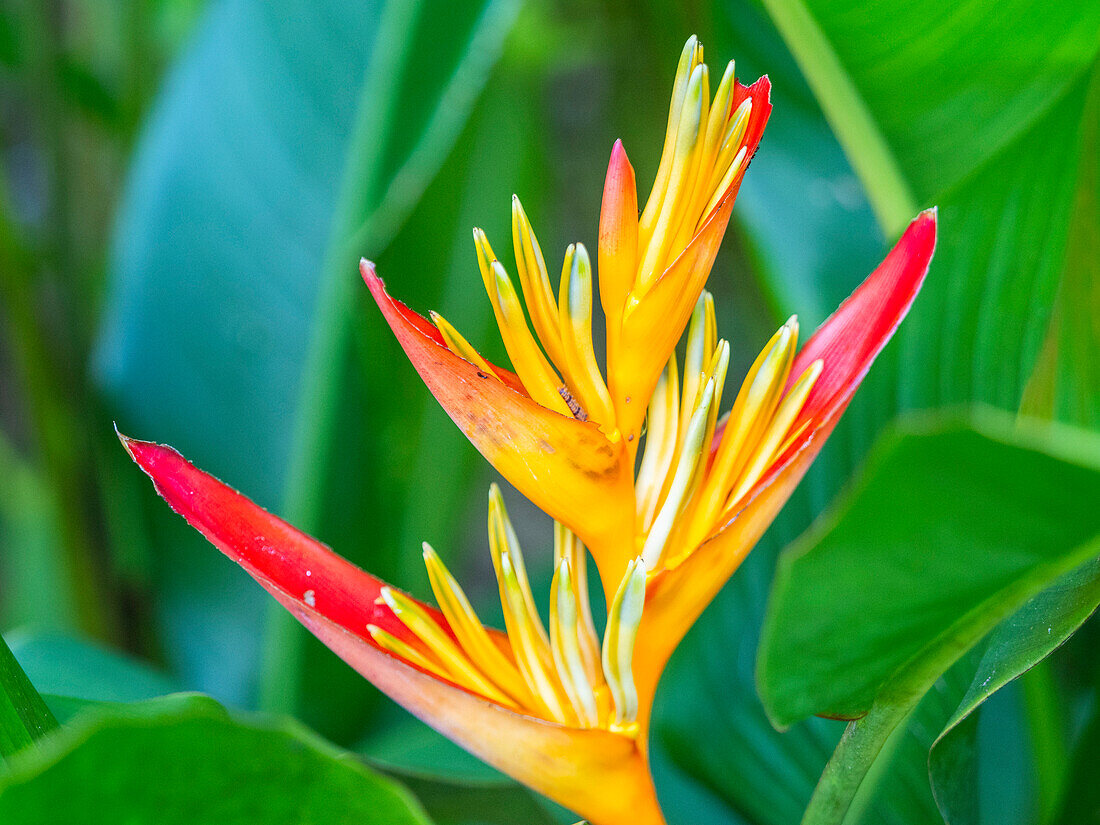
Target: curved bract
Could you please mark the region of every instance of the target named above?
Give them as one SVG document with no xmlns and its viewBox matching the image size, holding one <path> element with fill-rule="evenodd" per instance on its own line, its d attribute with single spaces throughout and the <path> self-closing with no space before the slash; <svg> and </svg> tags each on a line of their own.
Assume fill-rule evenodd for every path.
<svg viewBox="0 0 1100 825">
<path fill-rule="evenodd" d="M 714 298 L 704 289 L 741 184 L 770 113 L 768 80 L 742 86 L 730 62 L 712 93 L 701 45 L 691 37 L 679 58 L 661 161 L 649 197 L 640 211 L 633 169 L 620 142 L 613 147 L 603 194 L 596 268 L 583 244 L 570 245 L 556 286 L 520 200 L 511 204 L 518 290 L 482 231 L 473 231 L 478 267 L 513 371 L 491 364 L 439 313 L 424 318 L 390 296 L 370 261 L 361 262 L 361 275 L 410 362 L 461 431 L 507 480 L 554 519 L 554 569 L 547 623 L 528 579 L 524 556 L 498 488 L 489 491 L 487 530 L 505 629 L 485 628 L 461 586 L 429 545 L 422 551 L 437 608 L 390 587 L 186 462 L 170 448 L 122 437 L 124 444 L 170 505 L 248 572 L 332 650 L 401 705 L 479 757 L 599 825 L 659 825 L 663 821 L 648 770 L 647 737 L 654 692 L 671 652 L 776 516 L 823 445 L 871 364 L 909 309 L 928 270 L 937 235 L 934 209 L 917 216 L 885 260 L 800 350 L 798 318 L 792 316 L 767 342 L 741 382 L 726 392 L 730 345 L 719 337 Z M 593 555 L 609 612 L 601 635 L 592 616 L 587 555 Z M 601 364 L 591 322 L 597 296 L 606 321 L 606 358 Z"/>
<path fill-rule="evenodd" d="M 211 476 L 194 467 L 172 448 L 119 436 L 131 456 L 153 480 L 158 493 L 177 512 L 244 569 L 325 644 L 369 680 L 412 713 L 492 765 L 566 805 L 584 807 L 594 821 L 618 822 L 629 812 L 643 822 L 660 822 L 645 762 L 633 738 L 601 729 L 580 729 L 515 712 L 411 664 L 383 649 L 366 629 L 375 625 L 413 644 L 417 639 L 378 597 L 386 585 Z M 585 780 L 595 770 L 609 784 L 597 790 Z M 437 610 L 424 606 L 440 627 L 450 631 L 445 619 Z"/>
<path fill-rule="evenodd" d="M 505 477 L 540 508 L 575 531 L 591 548 L 615 548 L 618 537 L 633 530 L 633 474 L 621 440 L 611 442 L 597 425 L 555 412 L 535 402 L 509 372 L 489 363 L 492 375 L 454 353 L 434 334 L 435 327 L 387 294 L 371 263 L 364 261 L 360 268 L 367 285 L 410 360 L 441 405 L 484 457 Z M 590 505 L 597 499 L 604 504 L 598 509 Z"/>
</svg>

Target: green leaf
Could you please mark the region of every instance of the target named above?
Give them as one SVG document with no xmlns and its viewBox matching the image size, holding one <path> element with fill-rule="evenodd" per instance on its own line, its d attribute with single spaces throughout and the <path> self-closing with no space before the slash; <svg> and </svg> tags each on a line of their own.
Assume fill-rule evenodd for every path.
<svg viewBox="0 0 1100 825">
<path fill-rule="evenodd" d="M 109 822 L 203 825 L 272 825 L 350 821 L 391 825 L 427 825 L 426 815 L 406 791 L 292 721 L 231 714 L 208 697 L 182 694 L 130 705 L 104 706 L 86 711 L 35 749 L 10 762 L 11 771 L 0 779 L 0 820 L 15 825 L 60 822 L 76 825 Z"/>
<path fill-rule="evenodd" d="M 955 825 L 967 825 L 979 822 L 977 775 L 973 768 L 972 748 L 978 721 L 975 711 L 994 693 L 1041 661 L 1066 640 L 1095 610 L 1100 601 L 1100 559 L 1094 558 L 1064 576 L 1051 587 L 1034 597 L 995 630 L 989 641 L 970 686 L 957 709 L 932 746 L 929 761 L 930 773 L 936 798 L 945 819 Z"/>
<path fill-rule="evenodd" d="M 127 431 L 176 445 L 190 458 L 384 575 L 390 573 L 406 495 L 415 479 L 403 472 L 408 441 L 420 426 L 420 416 L 388 400 L 404 362 L 377 358 L 378 347 L 358 349 L 352 330 L 369 323 L 356 264 L 360 255 L 381 257 L 456 142 L 498 56 L 517 8 L 515 0 L 455 4 L 438 0 L 410 3 L 339 0 L 224 0 L 213 4 L 167 84 L 141 141 L 116 229 L 106 316 L 97 356 L 98 373 Z M 154 512 L 158 599 L 166 647 L 186 683 L 244 702 L 253 701 L 266 597 L 159 506 Z M 316 668 L 317 651 L 300 654 L 297 629 L 281 647 L 277 633 L 265 689 L 269 705 L 294 705 L 307 677 L 305 710 L 333 735 L 350 736 L 370 706 L 368 690 L 329 656 Z M 409 259 L 381 271 L 393 282 L 413 282 L 426 294 L 439 295 L 448 269 Z"/>
<path fill-rule="evenodd" d="M 1095 322 L 1097 305 L 1095 285 L 1100 282 L 1100 133 L 1100 69 L 1100 65 L 1094 70 L 1084 107 L 1080 137 L 1080 158 L 1069 226 L 1062 276 L 1050 323 L 1039 359 L 1025 390 L 1022 408 L 1030 413 L 1100 428 L 1100 358 L 1097 354 Z"/>
<path fill-rule="evenodd" d="M 57 726 L 57 722 L 13 655 L 5 640 L 0 636 L 0 757 L 9 758 Z"/>
<path fill-rule="evenodd" d="M 1100 13 L 1069 8 L 1053 10 L 1029 0 L 1014 0 L 993 12 L 981 4 L 957 5 L 946 11 L 932 4 L 884 5 L 870 9 L 848 0 L 814 3 L 763 1 L 802 69 L 870 195 L 883 227 L 895 235 L 914 214 L 916 205 L 931 202 L 969 176 L 1012 141 L 1020 139 L 1087 69 L 1096 55 Z"/>
<path fill-rule="evenodd" d="M 958 644 L 1016 609 L 1059 577 L 1095 556 L 1100 514 L 1092 504 L 1100 497 L 1100 443 L 1084 432 L 1024 426 L 1015 429 L 1000 416 L 989 412 L 975 415 L 970 425 L 961 420 L 914 419 L 883 439 L 854 485 L 810 533 L 785 551 L 779 563 L 761 644 L 759 675 L 764 704 L 781 725 L 815 714 L 852 718 L 865 714 L 884 685 L 933 656 L 958 659 Z"/>
<path fill-rule="evenodd" d="M 762 636 L 758 667 L 761 695 L 772 718 L 784 725 L 813 714 L 864 718 L 850 726 L 820 782 L 804 822 L 838 822 L 887 739 L 941 674 L 996 625 L 1059 578 L 1099 553 L 1100 514 L 1090 505 L 1100 494 L 1100 445 L 1088 434 L 1033 425 L 1012 427 L 1000 416 L 988 412 L 975 415 L 970 423 L 929 419 L 902 426 L 876 449 L 857 483 L 813 530 L 781 556 Z"/>
<path fill-rule="evenodd" d="M 1096 330 L 1083 321 L 1082 300 L 1064 300 L 1069 316 L 1052 332 L 1055 298 L 1063 281 L 1083 282 L 1096 236 L 1095 124 L 1100 107 L 1094 87 L 1100 39 L 1100 8 L 1051 10 L 1032 0 L 1016 0 L 995 11 L 980 4 L 956 5 L 947 10 L 935 3 L 885 4 L 870 10 L 848 0 L 808 5 L 765 2 L 868 192 L 879 205 L 880 222 L 890 236 L 912 215 L 881 204 L 898 201 L 876 188 L 893 188 L 893 166 L 921 206 L 939 204 L 942 234 L 927 285 L 900 333 L 894 379 L 875 381 L 880 423 L 896 410 L 979 401 L 1017 410 L 1025 386 L 1037 366 L 1060 375 L 1057 412 L 1071 421 L 1088 425 L 1096 387 L 1091 354 L 1077 367 L 1076 353 L 1096 351 Z M 1046 366 L 1038 362 L 1043 342 L 1052 338 Z M 1078 336 L 1071 344 L 1060 336 L 1067 326 Z"/>
<path fill-rule="evenodd" d="M 797 66 L 771 21 L 751 0 L 722 3 L 719 12 L 725 19 L 715 32 L 715 47 L 708 42 L 708 53 L 735 59 L 738 74 L 743 80 L 765 74 L 771 79 L 773 108 L 763 140 L 739 194 L 734 216 L 754 263 L 755 274 L 771 297 L 775 327 L 795 310 L 806 329 L 817 328 L 881 258 L 883 239 L 860 183 Z"/>
</svg>

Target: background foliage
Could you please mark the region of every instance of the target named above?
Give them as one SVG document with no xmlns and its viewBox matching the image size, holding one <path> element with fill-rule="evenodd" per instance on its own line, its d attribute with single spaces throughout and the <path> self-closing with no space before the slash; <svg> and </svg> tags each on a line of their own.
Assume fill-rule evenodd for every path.
<svg viewBox="0 0 1100 825">
<path fill-rule="evenodd" d="M 317 821 L 355 814 L 365 821 L 517 823 L 571 821 L 408 719 L 263 599 L 263 593 L 163 507 L 115 443 L 111 427 L 164 442 L 388 580 L 426 594 L 416 546 L 428 539 L 477 594 L 484 587 L 483 512 L 488 470 L 419 384 L 353 276 L 363 253 L 415 308 L 440 308 L 493 357 L 502 358 L 475 272 L 469 227 L 507 238 L 510 193 L 519 193 L 549 254 L 575 239 L 594 245 L 602 180 L 612 139 L 622 137 L 645 188 L 656 167 L 675 55 L 690 32 L 702 37 L 712 67 L 734 56 L 742 79 L 771 75 L 775 110 L 711 280 L 736 370 L 792 311 L 812 330 L 865 275 L 920 207 L 940 206 L 940 244 L 924 291 L 785 513 L 680 648 L 659 691 L 653 744 L 659 794 L 672 823 L 792 823 L 800 818 L 844 727 L 811 713 L 871 711 L 846 740 L 883 746 L 839 749 L 807 816 L 830 823 L 829 798 L 855 795 L 845 823 L 1099 823 L 1094 765 L 1100 741 L 1097 532 L 1100 396 L 1100 5 L 1011 2 L 708 0 L 704 2 L 360 0 L 9 0 L 0 13 L 0 478 L 0 629 L 48 706 L 0 717 L 54 732 L 13 756 L 0 777 L 3 822 L 83 821 L 58 809 L 57 784 L 130 800 L 112 821 L 153 821 L 165 809 L 193 810 L 185 821 Z M 516 500 L 528 545 L 547 546 L 548 523 Z M 187 805 L 248 786 L 235 808 L 201 813 Z M 270 756 L 252 775 L 239 771 L 257 750 Z M 187 778 L 148 794 L 149 776 Z"/>
</svg>

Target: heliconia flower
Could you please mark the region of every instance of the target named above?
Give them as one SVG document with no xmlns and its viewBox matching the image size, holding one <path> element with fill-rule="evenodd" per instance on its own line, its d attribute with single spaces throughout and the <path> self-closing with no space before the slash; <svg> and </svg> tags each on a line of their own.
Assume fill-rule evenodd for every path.
<svg viewBox="0 0 1100 825">
<path fill-rule="evenodd" d="M 936 212 L 919 214 L 881 264 L 800 349 L 798 321 L 792 317 L 767 342 L 720 419 L 730 346 L 718 337 L 714 300 L 704 287 L 745 169 L 760 139 L 769 108 L 766 78 L 746 88 L 735 81 L 731 62 L 711 100 L 701 46 L 692 37 L 680 58 L 661 163 L 649 200 L 639 216 L 633 172 L 619 143 L 613 148 L 600 223 L 598 290 L 606 319 L 607 361 L 601 371 L 592 336 L 593 264 L 581 243 L 568 247 L 556 300 L 539 245 L 518 199 L 513 201 L 513 240 L 521 289 L 518 293 L 483 233 L 474 230 L 479 266 L 514 372 L 490 364 L 440 315 L 425 319 L 388 295 L 369 261 L 360 269 L 384 316 L 425 383 L 469 439 L 508 480 L 554 518 L 555 571 L 549 596 L 549 623 L 543 623 L 515 532 L 495 484 L 489 494 L 488 536 L 506 630 L 486 629 L 457 581 L 430 546 L 422 548 L 436 608 L 388 586 L 190 464 L 171 448 L 121 437 L 126 447 L 171 506 L 249 573 L 333 651 L 404 707 L 476 755 L 598 825 L 660 825 L 663 820 L 648 768 L 647 736 L 654 693 L 667 660 L 685 633 L 755 544 L 797 485 L 921 287 L 935 247 Z M 587 554 L 594 559 L 609 610 L 602 637 L 591 613 Z M 680 337 L 687 338 L 682 361 L 674 352 Z"/>
<path fill-rule="evenodd" d="M 518 197 L 512 203 L 512 238 L 520 287 L 518 291 L 481 230 L 473 230 L 479 267 L 514 373 L 489 364 L 445 319 L 433 313 L 434 326 L 388 296 L 371 263 L 363 261 L 362 275 L 409 357 L 433 394 L 483 455 L 529 499 L 577 533 L 594 556 L 609 598 L 619 573 L 638 551 L 625 537 L 635 534 L 634 466 L 648 400 L 700 297 L 729 220 L 734 200 L 770 114 L 770 84 L 765 76 L 746 88 L 735 79 L 733 61 L 728 64 L 712 97 L 702 47 L 693 36 L 686 42 L 677 67 L 663 151 L 651 194 L 639 217 L 634 171 L 620 142 L 614 144 L 603 195 L 598 244 L 599 295 L 606 319 L 607 381 L 597 364 L 592 337 L 593 269 L 583 243 L 568 247 L 556 299 L 543 253 Z M 476 367 L 477 381 L 467 380 L 468 367 Z M 535 331 L 525 321 L 525 303 Z"/>
</svg>

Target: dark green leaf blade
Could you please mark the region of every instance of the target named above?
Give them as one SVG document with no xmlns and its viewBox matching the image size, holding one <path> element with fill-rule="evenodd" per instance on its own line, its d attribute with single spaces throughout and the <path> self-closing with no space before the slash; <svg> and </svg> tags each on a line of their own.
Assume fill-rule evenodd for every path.
<svg viewBox="0 0 1100 825">
<path fill-rule="evenodd" d="M 43 700 L 29 680 L 4 639 L 0 636 L 0 757 L 7 759 L 33 742 L 49 731 L 57 727 L 57 722 Z"/>
<path fill-rule="evenodd" d="M 903 693 L 898 678 L 941 673 L 997 622 L 1062 575 L 1097 554 L 1100 514 L 1094 506 L 1100 495 L 1100 462 L 1095 462 L 1097 445 L 1084 433 L 1019 435 L 1002 418 L 987 413 L 974 418 L 974 429 L 958 421 L 915 423 L 886 438 L 841 504 L 781 558 L 764 629 L 758 666 L 762 698 L 774 718 L 784 725 L 813 714 L 855 718 L 867 712 L 886 684 Z"/>
<path fill-rule="evenodd" d="M 254 717 L 236 717 L 207 697 L 182 694 L 130 705 L 104 706 L 86 711 L 34 752 L 21 754 L 0 782 L 0 820 L 11 825 L 63 822 L 73 825 L 124 822 L 134 825 L 273 825 L 292 822 L 313 823 L 350 821 L 383 825 L 427 825 L 428 819 L 407 792 L 291 721 Z"/>
<path fill-rule="evenodd" d="M 1067 574 L 1049 588 L 1033 598 L 997 628 L 991 636 L 970 686 L 955 712 L 933 744 L 929 756 L 930 775 L 937 802 L 946 820 L 954 825 L 978 825 L 979 816 L 976 772 L 971 769 L 972 754 L 965 752 L 971 746 L 969 726 L 976 726 L 977 718 L 975 712 L 991 695 L 1041 661 L 1072 635 L 1100 604 L 1100 559 L 1093 559 Z"/>
</svg>

